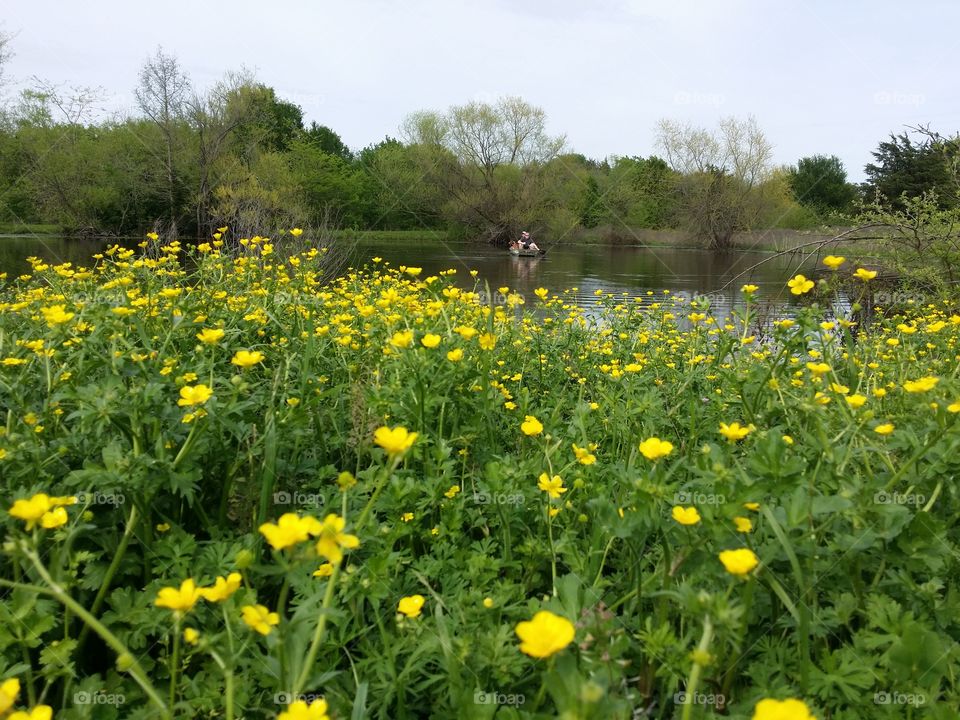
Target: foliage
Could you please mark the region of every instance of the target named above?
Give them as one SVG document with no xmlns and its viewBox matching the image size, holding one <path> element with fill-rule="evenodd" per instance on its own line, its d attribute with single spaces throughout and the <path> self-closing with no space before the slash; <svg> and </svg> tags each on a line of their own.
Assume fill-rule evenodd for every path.
<svg viewBox="0 0 960 720">
<path fill-rule="evenodd" d="M 956 205 L 958 185 L 955 165 L 960 156 L 957 150 L 957 139 L 949 140 L 928 132 L 922 133 L 919 140 L 915 140 L 907 131 L 897 135 L 891 134 L 889 140 L 881 142 L 873 155 L 876 161 L 867 165 L 865 169 L 868 180 L 865 190 L 869 200 L 879 196 L 880 201 L 895 211 L 904 211 L 907 200 L 935 192 L 940 208 L 948 208 Z"/>
<path fill-rule="evenodd" d="M 820 214 L 850 212 L 857 195 L 856 187 L 847 181 L 846 171 L 840 159 L 835 156 L 816 155 L 799 159 L 796 167 L 790 168 L 789 175 L 790 186 L 798 203 L 811 208 Z"/>
<path fill-rule="evenodd" d="M 422 180 L 437 187 L 443 195 L 442 213 L 450 222 L 473 227 L 493 241 L 504 242 L 516 237 L 521 229 L 547 219 L 550 210 L 544 202 L 549 193 L 548 181 L 556 175 L 546 172 L 545 166 L 563 149 L 564 138 L 547 135 L 545 111 L 516 97 L 503 97 L 495 103 L 472 102 L 461 106 L 453 106 L 445 114 L 423 111 L 410 115 L 404 124 L 407 139 L 414 149 L 413 157 Z"/>
<path fill-rule="evenodd" d="M 658 126 L 657 145 L 664 153 L 671 168 L 679 174 L 676 184 L 676 195 L 682 224 L 696 237 L 706 240 L 710 248 L 718 250 L 730 249 L 734 232 L 754 227 L 767 206 L 762 187 L 771 174 L 772 148 L 753 117 L 741 120 L 732 117 L 722 119 L 716 132 L 663 119 Z"/>
<path fill-rule="evenodd" d="M 956 296 L 957 286 L 960 281 L 960 208 L 956 205 L 945 208 L 939 196 L 932 192 L 925 192 L 922 197 L 910 198 L 904 196 L 898 204 L 902 209 L 893 209 L 881 201 L 866 206 L 860 217 L 862 224 L 883 229 L 884 246 L 888 249 L 891 268 L 897 275 L 898 284 L 904 295 L 917 294 L 945 297 Z"/>
<path fill-rule="evenodd" d="M 797 302 L 788 318 L 757 326 L 757 287 L 745 286 L 743 308 L 730 318 L 713 318 L 706 305 L 664 295 L 643 306 L 600 291 L 590 314 L 543 288 L 527 299 L 504 287 L 499 304 L 483 304 L 472 279 L 453 270 L 421 279 L 420 268 L 365 267 L 325 284 L 327 252 L 315 249 L 288 257 L 280 240 L 235 237 L 227 229 L 186 256 L 177 242 L 149 241 L 141 257 L 113 247 L 92 267 L 43 265 L 0 291 L 0 401 L 8 410 L 0 435 L 0 472 L 4 479 L 0 678 L 21 683 L 15 706 L 50 705 L 59 717 L 285 717 L 296 694 L 325 699 L 312 716 L 389 718 L 437 717 L 726 718 L 768 718 L 786 707 L 837 720 L 952 718 L 960 701 L 956 678 L 960 608 L 950 580 L 958 575 L 959 386 L 955 374 L 960 315 L 944 304 L 918 305 L 904 316 L 879 316 L 869 330 L 825 312 L 848 277 L 865 297 L 873 274 L 832 268 L 822 282 L 790 280 Z"/>
</svg>

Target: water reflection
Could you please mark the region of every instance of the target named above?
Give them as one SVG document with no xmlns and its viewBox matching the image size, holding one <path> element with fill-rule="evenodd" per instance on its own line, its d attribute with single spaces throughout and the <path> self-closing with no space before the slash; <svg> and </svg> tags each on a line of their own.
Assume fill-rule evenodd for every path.
<svg viewBox="0 0 960 720">
<path fill-rule="evenodd" d="M 488 285 L 492 293 L 503 286 L 523 295 L 528 305 L 535 303 L 534 290 L 542 286 L 553 292 L 568 290 L 568 301 L 588 309 L 596 304 L 595 291 L 618 293 L 631 302 L 636 298 L 644 304 L 663 299 L 665 290 L 708 300 L 714 314 L 721 316 L 743 306 L 744 300 L 739 288 L 747 282 L 759 285 L 758 298 L 781 305 L 779 313 L 788 313 L 793 299 L 786 290 L 784 281 L 799 270 L 797 259 L 786 256 L 771 258 L 768 254 L 748 252 L 721 254 L 689 249 L 556 245 L 541 257 L 516 257 L 504 250 L 478 244 L 430 241 L 416 242 L 361 242 L 341 243 L 353 267 L 368 263 L 377 256 L 394 266 L 406 265 L 423 267 L 424 276 L 456 268 L 455 282 L 465 288 Z M 13 277 L 30 269 L 24 258 L 33 254 L 50 262 L 90 263 L 93 254 L 101 251 L 110 243 L 100 240 L 36 237 L 0 237 L 0 270 Z M 120 243 L 133 248 L 136 239 Z M 762 260 L 768 261 L 741 275 Z"/>
</svg>

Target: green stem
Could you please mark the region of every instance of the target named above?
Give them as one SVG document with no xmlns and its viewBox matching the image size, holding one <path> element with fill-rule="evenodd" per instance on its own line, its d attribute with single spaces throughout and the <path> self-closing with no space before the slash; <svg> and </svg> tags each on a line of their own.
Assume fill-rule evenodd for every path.
<svg viewBox="0 0 960 720">
<path fill-rule="evenodd" d="M 316 659 L 323 637 L 330 606 L 332 602 L 334 589 L 339 576 L 340 564 L 336 564 L 329 578 L 322 605 L 310 648 L 304 662 L 303 666 L 292 691 L 292 697 L 298 697 L 302 689 L 308 680 L 311 669 Z"/>
<path fill-rule="evenodd" d="M 111 563 L 107 570 L 90 610 L 91 615 L 97 616 L 109 590 L 112 581 L 121 563 L 139 520 L 136 503 L 133 502 L 131 508 L 122 538 L 114 553 Z M 90 626 L 85 624 L 78 638 L 78 649 L 81 649 L 90 630 Z"/>
<path fill-rule="evenodd" d="M 0 586 L 22 589 L 53 597 L 92 627 L 93 631 L 127 664 L 127 670 L 149 698 L 161 712 L 161 716 L 167 720 L 172 718 L 170 711 L 131 652 L 116 636 L 62 589 L 58 584 L 53 581 L 46 569 L 34 553 L 28 551 L 27 556 L 42 578 L 48 584 L 48 588 L 11 582 L 0 578 Z"/>
<path fill-rule="evenodd" d="M 172 710 L 176 705 L 176 696 L 177 684 L 179 673 L 179 665 L 181 642 L 180 644 L 181 634 L 180 630 L 181 624 L 181 619 L 178 613 L 175 613 L 173 640 L 173 648 L 170 668 L 169 701 L 169 706 Z"/>
<path fill-rule="evenodd" d="M 698 655 L 694 660 L 692 667 L 685 686 L 685 701 L 682 716 L 682 720 L 690 720 L 698 687 L 702 666 L 700 661 L 706 653 L 708 653 L 710 643 L 712 639 L 713 629 L 709 614 L 704 617 L 704 627 L 702 636 L 697 649 Z"/>
</svg>

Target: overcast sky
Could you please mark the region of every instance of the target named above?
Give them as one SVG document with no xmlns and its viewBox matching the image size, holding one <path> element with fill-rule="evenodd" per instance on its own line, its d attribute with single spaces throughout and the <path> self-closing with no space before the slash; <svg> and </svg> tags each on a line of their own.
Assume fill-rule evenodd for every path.
<svg viewBox="0 0 960 720">
<path fill-rule="evenodd" d="M 5 0 L 1 30 L 15 35 L 7 74 L 16 82 L 6 93 L 30 84 L 31 76 L 68 85 L 102 86 L 109 111 L 130 111 L 139 67 L 158 45 L 176 56 L 197 87 L 208 87 L 227 71 L 246 66 L 281 96 L 302 106 L 306 119 L 333 127 L 354 150 L 394 135 L 406 114 L 417 109 L 444 109 L 453 104 L 514 94 L 546 109 L 552 133 L 566 135 L 570 148 L 591 157 L 652 154 L 656 120 L 668 116 L 712 127 L 720 117 L 754 115 L 774 146 L 776 162 L 787 164 L 809 154 L 835 154 L 844 161 L 852 180 L 860 180 L 878 142 L 907 125 L 927 123 L 944 133 L 960 127 L 960 76 L 957 71 L 959 3 L 954 0 L 889 1 L 883 0 L 495 0 L 472 2 L 445 0 L 310 2 L 306 0 L 238 1 Z"/>
</svg>

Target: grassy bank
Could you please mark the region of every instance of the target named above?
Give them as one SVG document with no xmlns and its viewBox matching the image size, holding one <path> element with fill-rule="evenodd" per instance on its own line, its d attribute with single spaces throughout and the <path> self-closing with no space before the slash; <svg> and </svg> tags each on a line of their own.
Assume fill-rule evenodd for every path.
<svg viewBox="0 0 960 720">
<path fill-rule="evenodd" d="M 16 706 L 46 703 L 70 719 L 90 709 L 76 697 L 121 697 L 123 713 L 146 717 L 308 717 L 291 699 L 303 694 L 319 716 L 417 718 L 429 707 L 437 717 L 527 717 L 630 718 L 638 707 L 654 718 L 752 718 L 760 700 L 797 698 L 820 718 L 878 720 L 900 716 L 877 696 L 921 698 L 913 718 L 949 718 L 960 701 L 954 668 L 960 656 L 960 602 L 948 585 L 960 570 L 958 507 L 960 386 L 955 359 L 960 320 L 952 308 L 930 307 L 911 317 L 880 318 L 868 329 L 821 316 L 834 285 L 792 284 L 807 302 L 796 319 L 779 322 L 770 338 L 755 337 L 750 309 L 717 327 L 699 308 L 669 298 L 647 310 L 598 292 L 599 328 L 560 295 L 536 292 L 537 319 L 508 288 L 495 308 L 454 287 L 450 278 L 374 266 L 320 286 L 326 259 L 314 251 L 280 262 L 263 243 L 251 243 L 237 260 L 203 245 L 189 275 L 174 244 L 138 260 L 130 251 L 110 251 L 96 270 L 35 265 L 31 281 L 3 287 L 0 305 L 0 402 L 8 410 L 0 435 L 4 503 L 0 666 L 20 683 Z"/>
<path fill-rule="evenodd" d="M 58 235 L 63 234 L 64 230 L 61 226 L 54 224 L 40 224 L 0 222 L 0 235 Z"/>
</svg>

